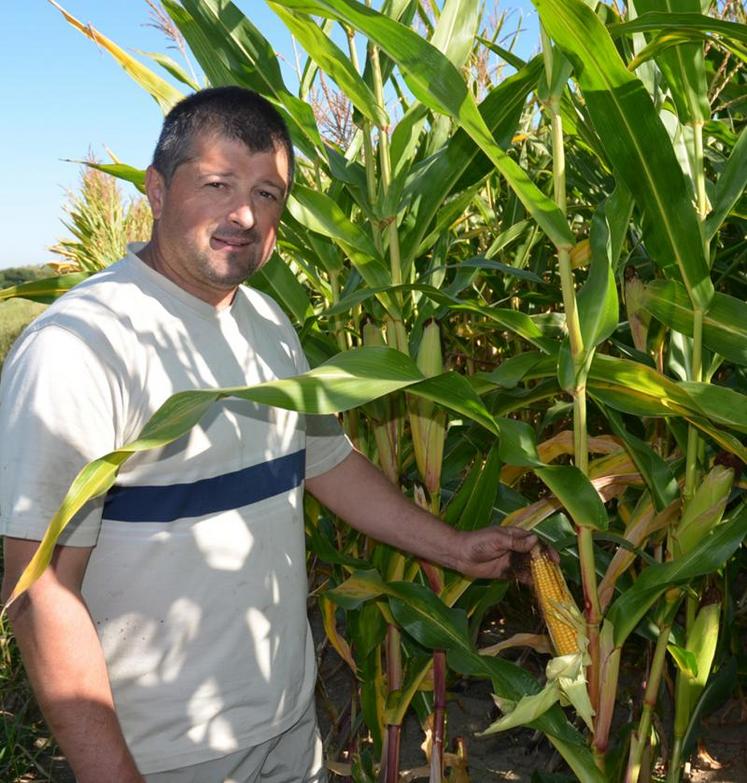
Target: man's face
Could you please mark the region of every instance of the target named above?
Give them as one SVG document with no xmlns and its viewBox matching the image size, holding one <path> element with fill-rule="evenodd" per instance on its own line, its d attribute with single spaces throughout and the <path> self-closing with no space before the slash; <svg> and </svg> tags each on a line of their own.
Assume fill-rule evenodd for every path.
<svg viewBox="0 0 747 783">
<path fill-rule="evenodd" d="M 289 184 L 288 156 L 282 147 L 263 152 L 251 152 L 243 143 L 213 134 L 198 136 L 193 142 L 188 160 L 177 167 L 168 186 L 161 175 L 151 167 L 146 178 L 146 187 L 156 223 L 152 244 L 157 255 L 157 268 L 192 294 L 214 304 L 221 302 L 244 280 L 249 277 L 265 263 L 272 252 Z"/>
</svg>

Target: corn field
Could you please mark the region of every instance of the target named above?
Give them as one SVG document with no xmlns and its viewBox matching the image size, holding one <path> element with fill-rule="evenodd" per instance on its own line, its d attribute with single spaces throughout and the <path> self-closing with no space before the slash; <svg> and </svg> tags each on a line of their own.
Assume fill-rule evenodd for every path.
<svg viewBox="0 0 747 783">
<path fill-rule="evenodd" d="M 516 588 L 504 582 L 485 584 L 419 561 L 342 526 L 310 498 L 306 510 L 309 554 L 326 638 L 358 683 L 344 714 L 345 740 L 327 749 L 334 780 L 399 782 L 401 726 L 412 712 L 426 731 L 427 780 L 469 781 L 468 759 L 450 748 L 445 715 L 449 687 L 458 677 L 489 681 L 500 714 L 484 734 L 528 726 L 543 734 L 564 761 L 568 781 L 678 781 L 697 744 L 703 714 L 743 691 L 745 680 L 745 478 L 747 416 L 747 28 L 742 4 L 704 0 L 639 0 L 606 4 L 569 0 L 533 0 L 542 26 L 537 55 L 526 61 L 515 54 L 501 14 L 489 20 L 479 0 L 385 0 L 266 0 L 296 41 L 300 67 L 297 87 L 288 87 L 272 44 L 243 12 L 228 0 L 163 0 L 162 24 L 202 73 L 157 54 L 148 65 L 60 8 L 70 24 L 110 53 L 164 111 L 198 86 L 237 84 L 264 94 L 284 114 L 298 152 L 298 169 L 274 257 L 251 283 L 279 300 L 298 328 L 313 369 L 303 376 L 237 390 L 202 390 L 176 395 L 164 404 L 135 442 L 83 468 L 18 589 L 23 590 L 46 567 L 57 536 L 82 503 L 112 486 L 118 467 L 133 454 L 177 439 L 225 394 L 310 413 L 338 413 L 352 442 L 413 500 L 460 529 L 509 523 L 534 530 L 561 560 L 537 552 L 531 564 L 551 643 L 532 621 L 496 649 L 479 648 L 480 625 Z M 0 293 L 48 301 L 94 271 L 83 268 Z M 142 188 L 144 172 L 116 161 L 93 166 Z M 635 663 L 644 686 L 623 703 L 620 673 Z M 528 647 L 546 669 L 537 673 L 517 663 L 516 650 Z"/>
</svg>

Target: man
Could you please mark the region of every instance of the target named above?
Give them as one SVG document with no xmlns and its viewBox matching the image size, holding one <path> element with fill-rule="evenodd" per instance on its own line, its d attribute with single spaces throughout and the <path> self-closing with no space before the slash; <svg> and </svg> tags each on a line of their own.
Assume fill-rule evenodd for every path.
<svg viewBox="0 0 747 783">
<path fill-rule="evenodd" d="M 216 404 L 198 427 L 172 445 L 131 458 L 106 498 L 89 503 L 65 530 L 50 567 L 9 613 L 39 704 L 80 783 L 218 783 L 222 781 L 315 781 L 324 779 L 313 701 L 314 656 L 307 620 L 302 501 L 304 489 L 364 533 L 471 576 L 498 577 L 508 568 L 511 551 L 528 552 L 537 538 L 520 530 L 491 529 L 461 534 L 414 506 L 347 442 L 334 421 L 229 399 Z M 269 103 L 250 91 L 229 87 L 202 91 L 184 100 L 168 114 L 145 183 L 155 221 L 151 241 L 60 299 L 23 334 L 7 361 L 0 388 L 0 530 L 5 536 L 5 596 L 23 570 L 76 472 L 84 463 L 132 440 L 167 396 L 184 389 L 248 385 L 305 371 L 307 366 L 294 331 L 274 301 L 241 284 L 269 259 L 292 178 L 294 153 L 285 124 Z"/>
</svg>

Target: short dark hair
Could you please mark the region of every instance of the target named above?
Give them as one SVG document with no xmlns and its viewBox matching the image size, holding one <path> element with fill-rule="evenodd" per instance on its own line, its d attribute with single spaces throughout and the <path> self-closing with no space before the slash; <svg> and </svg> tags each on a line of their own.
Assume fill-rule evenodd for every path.
<svg viewBox="0 0 747 783">
<path fill-rule="evenodd" d="M 153 156 L 152 165 L 163 177 L 168 185 L 179 165 L 189 160 L 193 141 L 198 134 L 213 133 L 229 139 L 241 141 L 251 152 L 266 152 L 280 147 L 285 149 L 288 158 L 289 174 L 289 188 L 293 178 L 295 161 L 292 142 L 288 128 L 283 118 L 271 103 L 255 92 L 235 85 L 204 89 L 188 96 L 175 105 L 167 114 Z"/>
</svg>

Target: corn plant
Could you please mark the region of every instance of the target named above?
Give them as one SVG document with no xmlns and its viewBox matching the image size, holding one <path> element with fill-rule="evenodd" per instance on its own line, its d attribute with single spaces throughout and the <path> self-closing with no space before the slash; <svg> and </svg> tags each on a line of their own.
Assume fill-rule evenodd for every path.
<svg viewBox="0 0 747 783">
<path fill-rule="evenodd" d="M 299 173 L 281 229 L 278 254 L 251 282 L 275 295 L 296 322 L 314 369 L 305 375 L 252 388 L 186 392 L 166 402 L 136 441 L 84 467 L 16 594 L 40 573 L 62 528 L 86 499 L 106 491 L 129 455 L 180 437 L 219 396 L 230 395 L 309 412 L 342 412 L 350 439 L 421 505 L 462 529 L 498 522 L 532 528 L 561 552 L 561 563 L 582 596 L 580 612 L 560 584 L 554 561 L 537 556 L 535 569 L 551 570 L 552 594 L 535 580 L 551 628 L 566 624 L 565 644 L 550 630 L 555 649 L 542 682 L 501 652 L 480 655 L 474 630 L 487 606 L 500 603 L 508 585 L 482 585 L 422 563 L 332 524 L 322 510 L 309 503 L 309 540 L 327 581 L 319 603 L 330 642 L 361 680 L 355 704 L 371 737 L 372 751 L 354 741 L 352 766 L 334 768 L 358 779 L 399 779 L 399 728 L 407 711 L 414 708 L 431 733 L 429 779 L 438 782 L 463 762 L 445 752 L 445 693 L 450 672 L 489 679 L 503 715 L 486 733 L 527 724 L 543 732 L 580 781 L 637 780 L 651 760 L 651 729 L 666 667 L 676 671 L 670 780 L 675 781 L 694 740 L 705 694 L 734 663 L 717 642 L 731 600 L 729 572 L 747 530 L 740 466 L 745 462 L 747 312 L 743 266 L 747 156 L 744 99 L 745 26 L 694 0 L 639 0 L 618 13 L 575 0 L 534 0 L 542 23 L 541 54 L 525 63 L 482 26 L 480 5 L 472 0 L 391 0 L 377 8 L 351 0 L 268 0 L 306 54 L 296 93 L 288 89 L 272 46 L 239 7 L 225 0 L 164 0 L 164 7 L 211 85 L 237 84 L 260 91 L 287 119 L 300 155 Z M 645 644 L 652 646 L 650 670 L 631 730 L 617 747 L 611 743 L 621 662 Z M 71 24 L 106 48 L 166 111 L 181 95 L 175 87 L 106 38 L 66 14 Z M 352 132 L 324 138 L 309 98 L 316 84 L 331 84 L 352 108 Z M 495 84 L 475 81 L 471 65 L 487 56 L 501 58 L 517 72 Z M 64 277 L 7 294 L 51 297 L 76 281 Z M 143 173 L 117 162 L 98 168 L 141 185 Z M 170 66 L 169 72 L 191 89 L 195 80 Z"/>
</svg>

